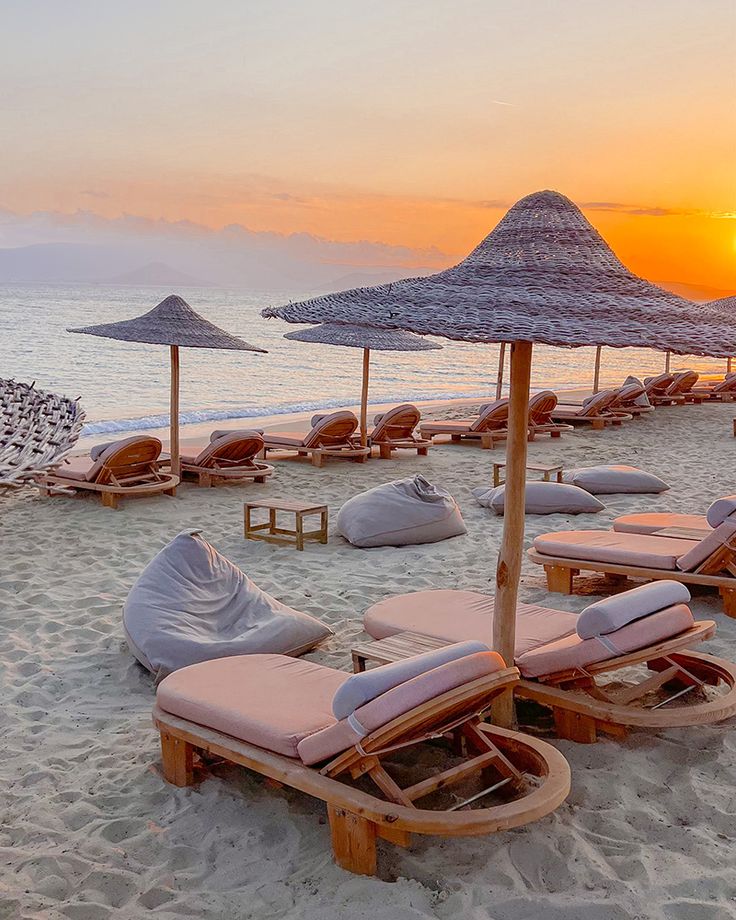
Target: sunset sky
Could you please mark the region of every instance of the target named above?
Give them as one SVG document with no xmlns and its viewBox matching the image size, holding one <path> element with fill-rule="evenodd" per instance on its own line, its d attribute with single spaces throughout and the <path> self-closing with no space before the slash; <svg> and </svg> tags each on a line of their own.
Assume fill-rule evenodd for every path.
<svg viewBox="0 0 736 920">
<path fill-rule="evenodd" d="M 732 0 L 447 0 L 327 0 L 255 2 L 251 0 L 129 0 L 125 3 L 27 0 L 3 5 L 0 47 L 2 154 L 0 209 L 16 213 L 89 211 L 108 219 L 127 214 L 169 221 L 187 220 L 216 230 L 234 222 L 256 231 L 306 232 L 337 241 L 368 240 L 420 249 L 437 248 L 437 265 L 463 256 L 524 194 L 544 188 L 556 188 L 577 202 L 627 265 L 646 277 L 736 291 L 736 3 Z"/>
</svg>

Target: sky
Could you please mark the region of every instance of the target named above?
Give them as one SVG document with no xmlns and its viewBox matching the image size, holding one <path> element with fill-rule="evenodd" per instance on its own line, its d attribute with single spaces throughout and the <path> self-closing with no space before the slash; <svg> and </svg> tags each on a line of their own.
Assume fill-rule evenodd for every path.
<svg viewBox="0 0 736 920">
<path fill-rule="evenodd" d="M 234 224 L 255 232 L 310 234 L 336 243 L 368 243 L 408 252 L 406 265 L 448 265 L 467 253 L 517 199 L 539 189 L 554 188 L 575 200 L 629 268 L 653 280 L 681 281 L 733 292 L 736 284 L 736 0 L 398 0 L 268 0 L 127 0 L 126 4 L 81 0 L 5 0 L 0 18 L 0 134 L 2 141 L 0 212 L 35 229 L 24 241 L 47 242 L 40 226 L 81 218 L 115 222 L 125 215 L 166 226 L 184 221 L 217 233 Z"/>
</svg>

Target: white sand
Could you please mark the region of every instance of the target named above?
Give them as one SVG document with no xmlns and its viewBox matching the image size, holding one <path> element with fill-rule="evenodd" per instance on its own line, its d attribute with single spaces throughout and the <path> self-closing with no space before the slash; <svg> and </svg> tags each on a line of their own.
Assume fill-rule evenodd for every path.
<svg viewBox="0 0 736 920">
<path fill-rule="evenodd" d="M 300 462 L 283 462 L 269 484 L 201 490 L 183 486 L 176 497 L 127 502 L 118 513 L 103 508 L 92 498 L 42 500 L 30 492 L 0 499 L 0 647 L 3 735 L 0 918 L 99 920 L 106 918 L 305 918 L 309 920 L 467 917 L 473 920 L 623 920 L 633 917 L 694 920 L 736 917 L 736 771 L 733 723 L 579 746 L 555 741 L 573 766 L 573 794 L 553 816 L 520 830 L 488 837 L 456 839 L 417 838 L 411 851 L 381 847 L 379 880 L 353 877 L 332 865 L 322 804 L 292 791 L 274 789 L 238 768 L 220 769 L 197 788 L 181 790 L 165 785 L 158 771 L 158 740 L 150 721 L 153 685 L 125 648 L 120 607 L 135 576 L 161 546 L 181 529 L 195 526 L 262 586 L 286 602 L 323 618 L 337 631 L 334 639 L 310 657 L 348 670 L 350 644 L 361 635 L 361 615 L 368 605 L 392 593 L 435 586 L 491 591 L 502 522 L 475 504 L 469 489 L 488 480 L 491 462 L 503 453 L 450 445 L 434 448 L 429 457 L 330 465 L 321 471 Z M 654 417 L 603 433 L 583 431 L 554 442 L 541 439 L 529 448 L 534 461 L 563 459 L 567 466 L 615 461 L 631 463 L 663 476 L 674 488 L 663 496 L 611 496 L 600 516 L 527 518 L 527 537 L 549 529 L 603 528 L 619 513 L 653 508 L 695 513 L 734 488 L 733 406 L 706 406 L 657 410 Z M 242 540 L 242 501 L 250 496 L 301 496 L 328 501 L 332 514 L 356 491 L 419 470 L 454 492 L 470 528 L 467 536 L 429 547 L 362 551 L 350 547 L 333 534 L 328 546 L 311 545 L 304 553 Z M 736 623 L 723 617 L 716 595 L 699 591 L 692 606 L 696 615 L 716 617 L 720 631 L 709 647 L 715 654 L 736 655 Z M 525 562 L 521 598 L 580 610 L 590 597 L 548 595 L 539 569 Z M 601 583 L 593 578 L 585 583 L 590 595 Z"/>
</svg>

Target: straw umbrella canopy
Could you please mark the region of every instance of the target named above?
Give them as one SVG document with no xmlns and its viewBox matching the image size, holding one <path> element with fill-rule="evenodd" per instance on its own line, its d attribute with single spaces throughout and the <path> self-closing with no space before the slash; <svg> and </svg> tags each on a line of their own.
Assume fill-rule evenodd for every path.
<svg viewBox="0 0 736 920">
<path fill-rule="evenodd" d="M 736 296 L 730 296 L 710 301 L 704 305 L 708 312 L 713 313 L 719 317 L 727 319 L 732 318 L 736 320 Z M 732 356 L 729 355 L 727 359 L 727 373 L 732 372 Z"/>
<path fill-rule="evenodd" d="M 180 370 L 179 347 L 188 347 L 233 350 L 267 353 L 265 349 L 252 345 L 237 337 L 226 332 L 210 322 L 194 311 L 184 299 L 176 295 L 170 295 L 148 312 L 136 318 L 110 323 L 67 329 L 68 332 L 81 333 L 124 341 L 169 346 L 171 367 L 170 414 L 170 444 L 171 472 L 179 477 L 181 470 L 179 444 L 179 384 Z"/>
<path fill-rule="evenodd" d="M 440 349 L 442 346 L 402 330 L 386 329 L 354 324 L 328 323 L 285 334 L 284 338 L 302 342 L 359 348 L 363 350 L 361 397 L 360 412 L 360 438 L 362 447 L 367 446 L 367 404 L 370 368 L 370 350 L 389 351 L 424 351 Z"/>
<path fill-rule="evenodd" d="M 636 276 L 625 267 L 573 202 L 555 191 L 543 191 L 527 196 L 511 208 L 492 232 L 458 265 L 430 276 L 332 294 L 264 311 L 264 315 L 299 323 L 338 322 L 367 324 L 472 342 L 511 343 L 509 426 L 507 449 L 506 514 L 497 566 L 493 645 L 508 662 L 514 659 L 516 608 L 524 539 L 524 502 L 529 386 L 533 342 L 566 347 L 590 346 L 643 347 L 686 354 L 726 356 L 736 352 L 736 324 L 698 315 L 691 303 Z M 512 718 L 511 701 L 507 699 L 495 715 L 507 724 Z"/>
</svg>

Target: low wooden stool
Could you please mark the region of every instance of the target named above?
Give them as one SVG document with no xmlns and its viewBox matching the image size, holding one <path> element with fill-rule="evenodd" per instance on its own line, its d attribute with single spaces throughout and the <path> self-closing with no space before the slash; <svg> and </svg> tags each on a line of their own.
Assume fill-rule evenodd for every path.
<svg viewBox="0 0 736 920">
<path fill-rule="evenodd" d="M 563 466 L 560 464 L 527 464 L 525 468 L 528 471 L 542 473 L 542 481 L 552 481 L 552 475 L 558 483 L 562 483 L 563 471 Z M 505 480 L 501 478 L 501 470 L 506 467 L 506 462 L 495 462 L 493 465 L 493 481 L 494 487 L 504 484 Z"/>
<path fill-rule="evenodd" d="M 324 505 L 290 500 L 266 499 L 244 503 L 244 535 L 246 539 L 261 540 L 273 543 L 295 546 L 297 550 L 304 550 L 304 540 L 317 540 L 325 545 L 328 541 L 328 507 Z M 277 526 L 276 516 L 278 512 L 287 512 L 295 514 L 295 525 L 293 529 Z M 304 516 L 320 514 L 320 526 L 318 530 L 304 532 Z M 265 509 L 269 511 L 269 519 L 267 523 L 253 524 L 251 514 L 254 509 Z"/>
</svg>

